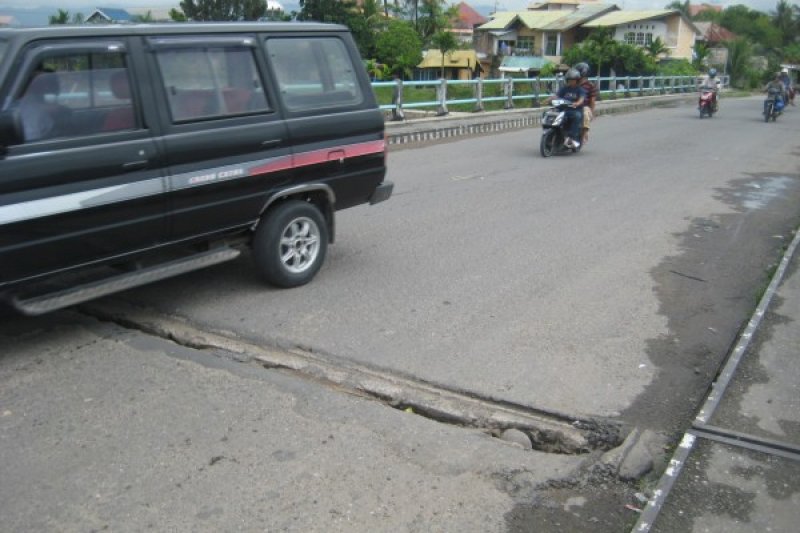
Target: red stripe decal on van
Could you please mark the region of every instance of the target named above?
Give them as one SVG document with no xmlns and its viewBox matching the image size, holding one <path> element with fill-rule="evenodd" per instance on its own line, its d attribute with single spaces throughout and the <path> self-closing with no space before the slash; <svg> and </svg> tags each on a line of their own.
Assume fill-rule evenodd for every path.
<svg viewBox="0 0 800 533">
<path fill-rule="evenodd" d="M 288 156 L 280 157 L 267 163 L 249 169 L 250 175 L 254 175 L 274 172 L 318 164 L 325 163 L 332 160 L 338 160 L 362 156 L 377 153 L 382 153 L 386 150 L 385 140 L 377 140 L 368 142 L 341 146 L 337 146 L 296 154 L 292 157 Z"/>
<path fill-rule="evenodd" d="M 286 156 L 279 157 L 264 164 L 249 168 L 249 174 L 250 176 L 287 170 L 292 168 L 292 157 L 288 155 Z"/>
</svg>

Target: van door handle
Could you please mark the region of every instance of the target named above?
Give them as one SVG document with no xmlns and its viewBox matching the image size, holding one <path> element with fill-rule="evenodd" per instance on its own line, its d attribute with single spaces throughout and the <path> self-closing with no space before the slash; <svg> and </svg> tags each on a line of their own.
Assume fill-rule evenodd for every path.
<svg viewBox="0 0 800 533">
<path fill-rule="evenodd" d="M 265 148 L 276 146 L 282 143 L 284 141 L 281 139 L 272 139 L 270 140 L 262 141 L 261 146 Z"/>
<path fill-rule="evenodd" d="M 133 161 L 123 163 L 122 167 L 124 171 L 129 171 L 141 169 L 146 167 L 148 163 L 148 160 L 139 160 Z"/>
<path fill-rule="evenodd" d="M 338 161 L 343 164 L 346 155 L 344 150 L 339 149 L 337 150 L 333 150 L 328 153 L 328 161 Z"/>
</svg>

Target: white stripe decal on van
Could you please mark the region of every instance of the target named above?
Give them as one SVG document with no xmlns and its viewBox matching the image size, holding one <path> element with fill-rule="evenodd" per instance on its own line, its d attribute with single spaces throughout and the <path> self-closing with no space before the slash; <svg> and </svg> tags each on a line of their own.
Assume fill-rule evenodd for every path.
<svg viewBox="0 0 800 533">
<path fill-rule="evenodd" d="M 135 183 L 114 186 L 68 194 L 2 206 L 0 206 L 0 225 L 13 223 L 86 209 L 141 197 L 164 193 L 162 180 L 158 178 Z"/>
<path fill-rule="evenodd" d="M 169 177 L 169 190 L 180 190 L 282 171 L 294 168 L 327 162 L 330 153 L 343 150 L 345 159 L 378 153 L 385 151 L 385 142 L 381 140 L 347 145 L 333 146 L 329 148 L 257 160 L 198 171 L 177 174 Z M 142 197 L 165 193 L 163 178 L 153 178 L 144 181 L 108 187 L 0 206 L 0 225 L 4 225 L 14 223 L 137 199 Z"/>
</svg>

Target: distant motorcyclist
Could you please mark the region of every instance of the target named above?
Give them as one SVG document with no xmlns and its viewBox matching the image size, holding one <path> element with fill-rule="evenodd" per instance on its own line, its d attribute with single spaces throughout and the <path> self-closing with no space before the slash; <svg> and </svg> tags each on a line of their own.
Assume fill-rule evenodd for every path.
<svg viewBox="0 0 800 533">
<path fill-rule="evenodd" d="M 590 127 L 590 123 L 593 119 L 594 115 L 596 102 L 598 98 L 599 92 L 597 86 L 589 80 L 590 71 L 590 67 L 586 62 L 582 62 L 575 65 L 573 68 L 578 71 L 581 77 L 579 81 L 580 88 L 583 88 L 586 94 L 582 109 L 583 114 L 581 143 L 587 143 L 588 137 Z"/>
<path fill-rule="evenodd" d="M 718 98 L 721 81 L 717 76 L 717 70 L 714 68 L 710 68 L 700 84 L 700 91 L 712 91 L 712 101 L 714 112 L 718 111 Z"/>
<path fill-rule="evenodd" d="M 567 100 L 570 104 L 569 108 L 565 110 L 566 116 L 569 124 L 568 135 L 565 140 L 564 144 L 571 148 L 579 148 L 581 144 L 580 142 L 583 119 L 582 107 L 586 97 L 584 89 L 578 85 L 581 75 L 576 69 L 572 68 L 566 72 L 565 77 L 566 83 L 563 87 L 559 88 L 556 94 L 548 98 L 548 103 L 557 98 Z"/>
<path fill-rule="evenodd" d="M 782 82 L 785 88 L 785 92 L 784 101 L 792 104 L 790 105 L 795 105 L 793 99 L 794 101 L 794 90 L 791 77 L 787 68 L 783 68 L 779 74 Z"/>
<path fill-rule="evenodd" d="M 777 104 L 785 104 L 786 87 L 782 80 L 782 72 L 777 72 L 772 80 L 765 86 L 764 91 L 775 98 Z M 766 112 L 767 101 L 765 101 L 765 110 Z M 777 107 L 782 107 L 782 105 L 778 105 Z"/>
</svg>

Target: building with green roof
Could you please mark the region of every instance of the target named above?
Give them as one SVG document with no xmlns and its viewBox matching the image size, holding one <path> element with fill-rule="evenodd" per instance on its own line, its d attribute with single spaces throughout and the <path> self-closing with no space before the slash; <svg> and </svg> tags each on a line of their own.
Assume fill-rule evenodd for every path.
<svg viewBox="0 0 800 533">
<path fill-rule="evenodd" d="M 475 48 L 481 57 L 485 72 L 490 72 L 490 76 L 494 76 L 497 72 L 491 72 L 493 66 L 500 74 L 516 72 L 532 75 L 536 73 L 548 63 L 560 63 L 563 52 L 584 38 L 588 31 L 582 27 L 585 23 L 619 9 L 616 5 L 591 2 L 562 1 L 539 3 L 524 11 L 495 12 L 491 20 L 475 29 Z"/>
</svg>

